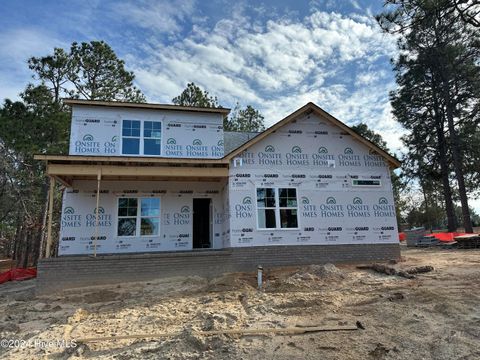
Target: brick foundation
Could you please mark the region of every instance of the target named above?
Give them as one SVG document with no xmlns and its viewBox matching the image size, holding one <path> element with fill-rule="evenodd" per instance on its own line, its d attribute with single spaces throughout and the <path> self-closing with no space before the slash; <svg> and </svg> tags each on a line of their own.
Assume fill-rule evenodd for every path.
<svg viewBox="0 0 480 360">
<path fill-rule="evenodd" d="M 261 265 L 265 268 L 273 267 L 331 263 L 365 262 L 381 260 L 396 259 L 400 258 L 400 249 L 398 244 L 360 244 L 356 245 L 328 245 L 280 246 L 232 248 L 230 249 L 187 252 L 112 255 L 92 257 L 77 256 L 42 259 L 38 265 L 37 294 L 46 294 L 66 289 L 87 286 L 139 281 L 178 276 L 196 275 L 206 277 L 218 276 L 223 273 L 239 271 L 255 271 L 257 265 Z"/>
</svg>

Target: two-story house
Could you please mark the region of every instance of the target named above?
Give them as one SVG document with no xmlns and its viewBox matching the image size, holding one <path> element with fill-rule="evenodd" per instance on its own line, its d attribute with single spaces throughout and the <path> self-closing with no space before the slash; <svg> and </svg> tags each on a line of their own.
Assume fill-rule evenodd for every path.
<svg viewBox="0 0 480 360">
<path fill-rule="evenodd" d="M 387 259 L 399 257 L 398 234 L 390 171 L 400 165 L 396 159 L 314 104 L 309 103 L 261 133 L 231 133 L 223 131 L 223 120 L 230 110 L 221 108 L 199 108 L 156 104 L 66 100 L 72 111 L 71 133 L 69 155 L 38 155 L 37 159 L 47 161 L 47 175 L 64 186 L 58 257 L 42 260 L 39 265 L 39 278 L 45 284 L 55 282 L 58 288 L 69 284 L 103 283 L 113 280 L 139 279 L 170 274 L 206 273 L 254 269 L 257 264 L 268 266 Z M 46 256 L 51 255 L 52 239 L 50 230 Z M 122 272 L 127 260 L 131 270 Z"/>
</svg>

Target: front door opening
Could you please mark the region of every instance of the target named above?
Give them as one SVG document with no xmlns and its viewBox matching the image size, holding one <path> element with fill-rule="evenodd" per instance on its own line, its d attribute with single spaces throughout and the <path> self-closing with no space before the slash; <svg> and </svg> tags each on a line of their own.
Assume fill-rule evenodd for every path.
<svg viewBox="0 0 480 360">
<path fill-rule="evenodd" d="M 211 198 L 200 198 L 198 199 L 193 199 L 193 249 L 204 248 L 211 248 L 211 230 L 210 232 L 211 224 Z"/>
</svg>

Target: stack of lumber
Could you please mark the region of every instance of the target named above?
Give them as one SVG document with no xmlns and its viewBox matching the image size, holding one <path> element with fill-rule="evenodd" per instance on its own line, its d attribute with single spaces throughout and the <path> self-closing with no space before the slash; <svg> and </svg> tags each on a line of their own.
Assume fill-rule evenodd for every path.
<svg viewBox="0 0 480 360">
<path fill-rule="evenodd" d="M 415 245 L 415 246 L 420 247 L 428 247 L 437 245 L 441 242 L 433 236 L 432 235 L 428 235 L 418 239 Z"/>
<path fill-rule="evenodd" d="M 425 233 L 425 228 L 423 227 L 417 227 L 419 228 L 414 228 L 409 230 L 405 230 L 404 232 L 406 236 L 406 240 L 407 246 L 417 246 L 417 244 L 418 240 L 424 237 Z"/>
<path fill-rule="evenodd" d="M 471 248 L 480 248 L 480 234 L 463 234 L 465 235 L 461 235 L 454 238 L 457 243 L 458 248 L 470 249 Z"/>
</svg>

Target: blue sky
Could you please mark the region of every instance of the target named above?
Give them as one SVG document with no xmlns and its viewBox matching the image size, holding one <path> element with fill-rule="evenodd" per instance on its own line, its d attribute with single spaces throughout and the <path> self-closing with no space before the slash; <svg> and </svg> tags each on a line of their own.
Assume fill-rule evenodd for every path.
<svg viewBox="0 0 480 360">
<path fill-rule="evenodd" d="M 137 75 L 136 84 L 146 95 L 149 102 L 169 103 L 174 96 L 178 95 L 188 82 L 193 81 L 219 98 L 221 105 L 232 108 L 237 101 L 244 106 L 250 103 L 265 115 L 267 125 L 271 125 L 309 101 L 313 101 L 346 123 L 351 124 L 365 122 L 384 136 L 393 150 L 400 148 L 398 125 L 391 118 L 387 92 L 395 87 L 389 59 L 396 54 L 395 40 L 381 33 L 372 16 L 383 9 L 380 1 L 353 0 L 279 1 L 253 1 L 199 0 L 165 1 L 127 0 L 105 1 L 90 0 L 76 1 L 4 1 L 0 18 L 0 98 L 15 98 L 31 78 L 26 62 L 27 57 L 46 55 L 55 47 L 68 48 L 73 41 L 105 40 Z"/>
</svg>

